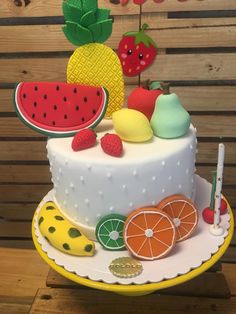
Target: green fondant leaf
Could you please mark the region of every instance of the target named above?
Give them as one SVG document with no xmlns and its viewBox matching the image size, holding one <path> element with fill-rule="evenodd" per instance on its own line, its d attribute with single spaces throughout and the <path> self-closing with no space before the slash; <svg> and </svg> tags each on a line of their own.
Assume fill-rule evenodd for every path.
<svg viewBox="0 0 236 314">
<path fill-rule="evenodd" d="M 98 9 L 98 0 L 82 0 L 83 11 L 85 12 L 92 11 L 90 10 L 95 11 Z"/>
<path fill-rule="evenodd" d="M 67 3 L 71 6 L 73 6 L 82 10 L 83 7 L 82 2 L 84 1 L 80 0 L 66 0 Z"/>
<path fill-rule="evenodd" d="M 93 42 L 93 37 L 91 31 L 86 28 L 79 24 L 78 24 L 71 22 L 67 22 L 65 27 L 63 27 L 63 31 L 68 40 L 73 44 L 79 46 Z"/>
<path fill-rule="evenodd" d="M 62 8 L 64 17 L 66 21 L 75 22 L 75 23 L 79 23 L 83 14 L 82 10 L 78 7 L 71 5 L 68 4 L 68 2 L 63 2 Z"/>
<path fill-rule="evenodd" d="M 55 210 L 55 207 L 53 206 L 48 206 L 47 205 L 46 210 Z"/>
<path fill-rule="evenodd" d="M 94 247 L 90 244 L 89 244 L 85 246 L 84 250 L 87 252 L 91 252 L 93 248 Z"/>
<path fill-rule="evenodd" d="M 96 13 L 96 21 L 99 22 L 109 19 L 110 15 L 110 10 L 108 9 L 98 9 Z"/>
<path fill-rule="evenodd" d="M 52 226 L 48 228 L 48 230 L 50 233 L 54 233 L 56 230 L 56 228 Z"/>
<path fill-rule="evenodd" d="M 95 23 L 96 21 L 96 16 L 94 11 L 90 11 L 86 13 L 82 16 L 81 21 L 82 22 L 80 22 L 82 26 L 86 27 L 90 25 Z"/>
<path fill-rule="evenodd" d="M 103 43 L 111 36 L 112 30 L 112 25 L 113 21 L 111 19 L 107 19 L 109 20 L 102 21 L 95 24 L 91 25 L 88 27 L 91 31 L 93 35 L 94 41 L 99 43 Z"/>
<path fill-rule="evenodd" d="M 44 217 L 41 216 L 39 219 L 38 223 L 39 225 L 39 227 L 44 220 Z"/>
<path fill-rule="evenodd" d="M 69 249 L 70 251 L 70 247 L 68 243 L 64 243 L 63 246 L 64 249 L 68 251 Z"/>
<path fill-rule="evenodd" d="M 79 230 L 75 228 L 70 228 L 68 232 L 68 235 L 72 238 L 76 238 L 80 236 L 81 236 L 81 234 Z"/>
<path fill-rule="evenodd" d="M 63 221 L 65 219 L 61 216 L 57 215 L 58 216 L 54 216 L 55 219 L 59 221 Z"/>
</svg>

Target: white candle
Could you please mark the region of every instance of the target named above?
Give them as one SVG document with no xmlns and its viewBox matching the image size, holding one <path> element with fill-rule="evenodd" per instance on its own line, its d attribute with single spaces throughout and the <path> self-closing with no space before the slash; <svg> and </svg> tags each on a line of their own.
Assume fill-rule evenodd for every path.
<svg viewBox="0 0 236 314">
<path fill-rule="evenodd" d="M 224 161 L 225 151 L 225 147 L 223 143 L 219 144 L 218 156 L 217 173 L 217 178 L 216 187 L 215 198 L 214 217 L 214 228 L 215 228 L 219 227 L 220 223 L 220 213 L 221 197 L 222 187 L 223 175 Z"/>
</svg>

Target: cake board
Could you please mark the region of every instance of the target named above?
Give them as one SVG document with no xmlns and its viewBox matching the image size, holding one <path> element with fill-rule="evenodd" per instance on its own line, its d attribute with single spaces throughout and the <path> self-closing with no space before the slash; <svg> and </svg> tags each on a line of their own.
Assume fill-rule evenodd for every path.
<svg viewBox="0 0 236 314">
<path fill-rule="evenodd" d="M 216 263 L 226 251 L 231 241 L 233 235 L 234 225 L 233 214 L 229 204 L 228 205 L 229 210 L 227 216 L 223 218 L 223 224 L 227 230 L 222 239 L 213 237 L 220 243 L 217 249 L 207 257 L 207 255 L 203 258 L 202 262 L 197 261 L 193 263 L 191 260 L 189 268 L 182 269 L 177 262 L 176 267 L 175 274 L 164 274 L 162 279 L 155 282 L 151 282 L 150 278 L 146 278 L 146 282 L 142 284 L 135 283 L 135 277 L 133 283 L 129 278 L 128 284 L 123 281 L 118 279 L 113 282 L 109 282 L 106 278 L 107 274 L 104 274 L 104 278 L 94 275 L 95 270 L 91 267 L 88 274 L 78 275 L 73 268 L 73 263 L 70 265 L 63 261 L 66 255 L 57 251 L 57 258 L 52 251 L 56 250 L 49 245 L 46 249 L 43 245 L 35 226 L 36 226 L 37 212 L 42 205 L 48 200 L 46 196 L 39 206 L 35 213 L 32 226 L 33 241 L 38 252 L 41 256 L 53 269 L 66 278 L 82 285 L 101 290 L 110 291 L 120 294 L 130 296 L 139 296 L 149 294 L 153 292 L 180 284 L 190 280 L 204 272 Z M 202 195 L 205 200 L 201 200 L 200 204 L 209 204 L 209 194 L 212 186 L 205 180 L 197 176 L 196 177 L 197 186 L 196 193 L 196 202 L 198 203 Z M 122 252 L 112 252 L 112 254 L 109 258 L 110 263 L 116 256 L 119 257 L 123 255 L 127 256 L 128 253 Z M 78 265 L 84 261 L 84 257 L 74 257 Z M 154 265 L 158 265 L 158 260 L 151 264 Z M 183 249 L 182 253 L 177 253 L 184 258 Z M 205 224 L 208 231 L 210 226 Z M 106 253 L 99 252 L 100 256 Z M 104 261 L 101 263 L 105 263 L 106 257 L 104 257 Z M 161 261 L 167 261 L 166 258 Z M 197 238 L 196 236 L 194 242 Z"/>
</svg>

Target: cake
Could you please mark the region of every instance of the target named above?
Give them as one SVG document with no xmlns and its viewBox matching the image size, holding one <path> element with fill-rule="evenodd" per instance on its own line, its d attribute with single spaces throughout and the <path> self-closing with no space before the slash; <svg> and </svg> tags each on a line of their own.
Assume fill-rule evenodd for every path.
<svg viewBox="0 0 236 314">
<path fill-rule="evenodd" d="M 194 201 L 195 186 L 194 181 L 196 145 L 196 130 L 192 125 L 186 135 L 180 138 L 170 140 L 154 137 L 151 141 L 142 143 L 134 143 L 124 142 L 124 156 L 120 159 L 105 155 L 99 145 L 76 153 L 71 148 L 72 138 L 49 139 L 47 143 L 48 156 L 54 185 L 55 201 L 65 216 L 91 239 L 95 239 L 95 228 L 100 218 L 111 213 L 121 214 L 127 216 L 135 209 L 149 205 L 155 206 L 165 197 L 175 194 L 182 194 Z M 112 121 L 103 121 L 96 129 L 99 140 L 106 132 L 113 133 Z"/>
</svg>

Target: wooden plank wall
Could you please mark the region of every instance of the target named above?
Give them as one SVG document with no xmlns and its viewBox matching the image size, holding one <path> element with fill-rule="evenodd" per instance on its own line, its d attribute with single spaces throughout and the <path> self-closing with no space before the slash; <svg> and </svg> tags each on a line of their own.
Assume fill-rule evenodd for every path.
<svg viewBox="0 0 236 314">
<path fill-rule="evenodd" d="M 216 164 L 218 142 L 223 141 L 226 146 L 226 159 L 224 183 L 224 193 L 236 209 L 236 102 L 236 0 L 209 0 L 180 2 L 176 0 L 166 0 L 159 5 L 150 0 L 140 7 L 131 2 L 125 7 L 113 4 L 105 0 L 99 0 L 102 7 L 110 7 L 114 22 L 114 32 L 107 44 L 116 49 L 122 34 L 128 30 L 137 30 L 142 23 L 148 23 L 150 27 L 149 34 L 155 38 L 159 48 L 159 54 L 154 65 L 139 77 L 126 79 L 127 94 L 136 86 L 148 79 L 170 81 L 174 91 L 178 93 L 184 105 L 191 113 L 193 122 L 198 129 L 199 151 L 197 158 L 197 168 L 200 175 L 210 179 L 210 173 Z M 31 246 L 30 225 L 33 213 L 39 201 L 52 188 L 45 146 L 46 138 L 25 127 L 17 118 L 12 105 L 12 91 L 15 83 L 19 81 L 64 81 L 67 62 L 74 48 L 65 38 L 61 30 L 64 21 L 61 12 L 61 1 L 47 0 L 31 0 L 25 7 L 24 0 L 21 6 L 16 6 L 16 1 L 0 1 L 0 246 Z M 234 253 L 233 246 L 226 259 L 231 260 Z"/>
</svg>

